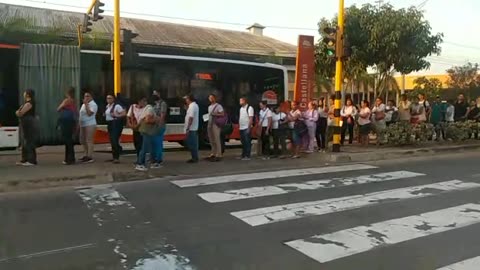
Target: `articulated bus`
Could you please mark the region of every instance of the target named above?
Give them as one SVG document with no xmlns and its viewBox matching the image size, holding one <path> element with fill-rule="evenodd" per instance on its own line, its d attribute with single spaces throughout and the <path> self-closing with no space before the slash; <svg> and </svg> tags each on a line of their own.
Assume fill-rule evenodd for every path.
<svg viewBox="0 0 480 270">
<path fill-rule="evenodd" d="M 132 69 L 124 69 L 122 75 L 122 91 L 121 96 L 126 98 L 130 103 L 142 96 L 150 96 L 153 90 L 160 92 L 162 97 L 167 103 L 169 108 L 167 116 L 166 141 L 183 143 L 184 137 L 184 119 L 186 111 L 182 97 L 190 93 L 195 97 L 200 108 L 200 115 L 207 113 L 208 103 L 208 95 L 212 93 L 216 95 L 228 114 L 235 130 L 227 139 L 239 139 L 238 125 L 239 103 L 239 97 L 247 97 L 251 106 L 258 112 L 258 104 L 261 100 L 265 100 L 272 106 L 279 106 L 288 96 L 288 81 L 287 70 L 284 66 L 268 63 L 252 62 L 214 58 L 173 55 L 139 53 L 141 65 Z M 108 143 L 108 136 L 105 125 L 99 125 L 96 138 L 96 143 Z M 81 54 L 102 55 L 109 58 L 109 52 L 101 51 L 85 51 Z M 122 138 L 123 142 L 131 141 L 131 130 L 125 129 Z M 206 142 L 207 138 L 204 127 L 205 123 L 200 128 L 200 142 Z M 86 86 L 91 78 L 87 78 L 88 74 L 82 74 L 82 85 Z M 98 98 L 103 98 L 106 93 L 96 93 L 94 85 L 87 86 L 94 90 L 94 95 Z M 104 103 L 103 99 L 98 101 L 100 108 Z M 98 122 L 102 124 L 102 120 Z"/>
<path fill-rule="evenodd" d="M 208 101 L 208 95 L 212 93 L 218 96 L 219 102 L 223 105 L 235 129 L 228 139 L 239 139 L 238 125 L 239 103 L 239 97 L 247 97 L 251 106 L 258 112 L 258 102 L 266 99 L 271 106 L 280 105 L 288 96 L 288 82 L 287 69 L 283 66 L 269 63 L 253 62 L 215 58 L 176 55 L 140 53 L 135 67 L 122 67 L 122 86 L 121 97 L 125 107 L 136 101 L 141 97 L 150 97 L 154 89 L 158 91 L 169 106 L 167 120 L 166 141 L 183 143 L 184 137 L 184 118 L 186 113 L 183 96 L 191 93 L 196 99 L 200 108 L 200 115 L 207 113 Z M 99 107 L 97 118 L 99 126 L 95 139 L 95 143 L 108 143 L 108 136 L 103 113 L 105 106 L 105 96 L 113 91 L 113 67 L 109 51 L 81 50 L 80 90 L 87 90 L 91 91 Z M 0 66 L 0 84 L 2 91 L 2 101 L 6 101 L 8 106 L 1 106 L 2 115 L 9 116 L 0 118 L 0 147 L 18 145 L 18 123 L 14 113 L 18 106 L 20 90 L 18 86 L 19 73 L 18 69 L 19 55 L 19 49 L 11 49 L 0 52 L 9 60 Z M 132 142 L 132 131 L 126 127 L 122 136 L 122 142 Z M 202 123 L 200 130 L 200 142 L 206 142 L 206 136 Z M 55 106 L 62 100 L 52 101 L 50 105 L 43 106 Z M 54 89 L 62 93 L 65 89 Z M 54 120 L 58 115 L 51 115 Z"/>
</svg>

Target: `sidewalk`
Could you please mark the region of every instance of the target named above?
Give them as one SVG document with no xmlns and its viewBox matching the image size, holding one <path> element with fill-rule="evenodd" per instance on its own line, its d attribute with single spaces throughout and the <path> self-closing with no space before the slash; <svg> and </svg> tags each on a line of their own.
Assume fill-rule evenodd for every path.
<svg viewBox="0 0 480 270">
<path fill-rule="evenodd" d="M 210 175 L 242 173 L 248 172 L 322 166 L 330 164 L 350 162 L 361 162 L 430 155 L 435 153 L 456 152 L 480 149 L 480 141 L 471 141 L 462 144 L 446 143 L 442 144 L 433 142 L 421 147 L 381 147 L 371 146 L 367 148 L 363 148 L 357 145 L 349 145 L 342 147 L 342 153 L 316 153 L 307 155 L 303 158 L 294 160 L 290 159 L 273 159 L 265 161 L 254 157 L 251 161 L 242 161 L 235 159 L 240 155 L 241 149 L 237 148 L 228 148 L 223 161 L 216 163 L 210 163 L 206 161 L 202 161 L 197 164 L 188 164 L 184 162 L 189 158 L 189 153 L 178 148 L 168 149 L 165 154 L 165 163 L 163 168 L 146 172 L 136 172 L 133 165 L 135 158 L 135 154 L 128 154 L 121 157 L 121 164 L 112 164 L 104 161 L 111 158 L 108 145 L 97 145 L 95 156 L 96 162 L 91 164 L 79 164 L 71 166 L 65 166 L 61 164 L 63 157 L 63 146 L 46 146 L 38 149 L 38 156 L 39 166 L 33 167 L 27 167 L 15 166 L 15 162 L 19 160 L 19 151 L 0 151 L 0 192 L 64 186 L 75 186 L 150 179 L 154 178 L 166 179 L 209 176 Z M 77 146 L 77 157 L 81 157 L 81 147 Z M 201 156 L 207 156 L 209 151 L 201 151 Z M 125 145 L 123 149 L 130 150 L 131 146 Z"/>
</svg>

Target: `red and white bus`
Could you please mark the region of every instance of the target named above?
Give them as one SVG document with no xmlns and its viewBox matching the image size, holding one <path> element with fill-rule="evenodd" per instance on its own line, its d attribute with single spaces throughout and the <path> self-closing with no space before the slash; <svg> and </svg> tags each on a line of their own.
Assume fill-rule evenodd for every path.
<svg viewBox="0 0 480 270">
<path fill-rule="evenodd" d="M 131 101 L 135 101 L 138 97 L 151 95 L 153 90 L 160 92 L 162 97 L 167 103 L 169 107 L 165 140 L 172 142 L 184 142 L 184 123 L 185 110 L 182 97 L 190 93 L 194 95 L 200 107 L 200 116 L 207 112 L 208 102 L 208 95 L 212 93 L 216 94 L 229 116 L 234 126 L 234 130 L 229 139 L 239 139 L 238 125 L 239 97 L 247 97 L 251 105 L 258 111 L 258 103 L 262 100 L 266 100 L 272 106 L 280 105 L 288 96 L 288 77 L 286 67 L 276 64 L 225 59 L 204 57 L 141 53 L 138 67 L 123 70 L 122 77 L 122 96 Z M 108 134 L 104 125 L 100 125 L 96 137 L 96 143 L 108 143 Z M 82 85 L 91 89 L 96 97 L 104 97 L 106 93 L 97 93 L 95 86 L 87 85 L 91 78 L 87 78 L 88 74 L 82 74 Z M 110 57 L 109 52 L 82 50 L 83 55 Z M 131 130 L 125 129 L 121 141 L 126 142 L 132 141 Z M 207 138 L 200 132 L 202 139 Z"/>
</svg>

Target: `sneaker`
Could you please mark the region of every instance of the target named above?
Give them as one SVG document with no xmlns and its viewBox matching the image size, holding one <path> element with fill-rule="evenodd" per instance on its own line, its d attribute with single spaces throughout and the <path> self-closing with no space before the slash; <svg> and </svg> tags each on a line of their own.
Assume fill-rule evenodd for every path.
<svg viewBox="0 0 480 270">
<path fill-rule="evenodd" d="M 192 164 L 194 163 L 198 163 L 198 160 L 195 160 L 191 159 L 186 162 Z"/>
<path fill-rule="evenodd" d="M 270 157 L 268 156 L 266 156 L 261 159 L 263 160 L 270 160 Z"/>
<path fill-rule="evenodd" d="M 20 162 L 16 162 L 17 167 L 18 166 L 20 166 L 25 165 L 23 164 L 27 162 L 22 161 L 18 161 Z"/>
<path fill-rule="evenodd" d="M 84 162 L 89 158 L 85 156 L 79 159 L 80 162 Z"/>
<path fill-rule="evenodd" d="M 151 164 L 150 168 L 153 169 L 158 169 L 162 168 L 162 167 L 161 163 L 155 163 Z"/>
<path fill-rule="evenodd" d="M 143 172 L 148 171 L 148 168 L 143 165 L 137 165 L 135 168 L 136 171 L 141 171 Z"/>
<path fill-rule="evenodd" d="M 114 164 L 120 164 L 120 161 L 117 159 L 115 159 L 111 162 Z"/>
<path fill-rule="evenodd" d="M 216 157 L 212 158 L 208 161 L 213 162 L 218 162 L 222 160 L 223 159 L 219 157 Z"/>
<path fill-rule="evenodd" d="M 240 159 L 243 161 L 249 161 L 252 159 L 248 157 L 244 157 Z"/>
<path fill-rule="evenodd" d="M 25 162 L 21 165 L 24 166 L 34 166 L 37 165 L 29 162 Z"/>
<path fill-rule="evenodd" d="M 92 158 L 88 157 L 81 162 L 86 163 L 92 163 L 96 161 Z"/>
</svg>

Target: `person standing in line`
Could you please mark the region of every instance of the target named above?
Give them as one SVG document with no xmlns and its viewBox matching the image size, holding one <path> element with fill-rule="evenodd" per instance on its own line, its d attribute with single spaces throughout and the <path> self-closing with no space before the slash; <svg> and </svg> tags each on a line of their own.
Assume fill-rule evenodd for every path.
<svg viewBox="0 0 480 270">
<path fill-rule="evenodd" d="M 385 119 L 386 115 L 385 113 L 386 107 L 384 103 L 383 104 L 383 99 L 379 97 L 377 97 L 375 105 L 373 109 L 372 108 L 372 113 L 374 117 L 375 132 L 377 135 L 377 145 L 383 144 L 385 141 L 385 137 L 384 135 L 386 127 L 386 123 Z"/>
<path fill-rule="evenodd" d="M 215 118 L 224 116 L 224 111 L 223 106 L 217 103 L 217 99 L 214 94 L 210 94 L 209 97 L 210 104 L 208 108 L 209 120 L 207 129 L 209 140 L 211 147 L 211 153 L 207 160 L 214 162 L 220 161 L 222 157 L 221 140 L 221 128 L 215 122 Z"/>
<path fill-rule="evenodd" d="M 423 122 L 427 122 L 429 120 L 431 111 L 431 107 L 430 103 L 426 100 L 425 94 L 422 94 L 422 93 L 418 95 L 419 104 L 424 107 L 424 109 L 422 113 L 419 117 L 419 121 L 423 123 Z"/>
<path fill-rule="evenodd" d="M 272 114 L 272 126 L 273 148 L 273 154 L 277 157 L 283 158 L 287 151 L 286 142 L 286 134 L 288 127 L 288 122 L 286 114 L 280 110 L 280 106 L 277 106 Z M 279 145 L 282 149 L 280 151 Z"/>
<path fill-rule="evenodd" d="M 399 116 L 399 120 L 402 122 L 406 122 L 410 123 L 411 119 L 410 109 L 411 105 L 411 103 L 408 99 L 407 95 L 406 94 L 402 94 L 401 96 L 401 100 L 398 107 Z"/>
<path fill-rule="evenodd" d="M 197 163 L 199 160 L 198 132 L 199 118 L 199 108 L 192 94 L 184 97 L 186 104 L 188 107 L 185 118 L 185 125 L 186 143 L 191 153 L 191 159 L 186 162 L 189 163 Z"/>
<path fill-rule="evenodd" d="M 362 101 L 360 110 L 358 116 L 359 116 L 358 120 L 360 137 L 360 142 L 362 146 L 367 147 L 369 143 L 369 136 L 371 129 L 371 119 L 370 121 L 371 115 L 370 105 L 367 100 L 363 100 L 365 101 Z"/>
<path fill-rule="evenodd" d="M 159 91 L 154 91 L 152 97 L 154 103 L 153 106 L 155 112 L 158 129 L 158 134 L 155 135 L 153 148 L 154 146 L 156 155 L 152 156 L 153 162 L 151 166 L 152 169 L 156 169 L 161 167 L 163 162 L 164 144 L 164 137 L 166 130 L 166 118 L 168 107 L 166 102 L 162 99 Z"/>
<path fill-rule="evenodd" d="M 59 121 L 59 125 L 62 135 L 63 140 L 65 145 L 65 155 L 63 163 L 65 165 L 71 165 L 75 164 L 74 135 L 77 126 L 78 114 L 77 106 L 74 98 L 75 94 L 75 89 L 72 87 L 70 87 L 65 94 L 65 98 L 62 102 L 57 108 L 57 110 L 60 114 Z"/>
<path fill-rule="evenodd" d="M 148 104 L 145 108 L 143 114 L 140 118 L 140 122 L 138 124 L 139 128 L 138 129 L 142 136 L 142 145 L 140 153 L 139 153 L 135 170 L 140 171 L 147 171 L 148 169 L 146 156 L 149 152 L 151 161 L 156 155 L 156 148 L 154 147 L 154 143 L 155 137 L 158 133 L 159 129 L 157 123 L 155 111 L 152 105 Z"/>
<path fill-rule="evenodd" d="M 317 124 L 316 133 L 316 140 L 319 153 L 320 152 L 325 152 L 326 146 L 326 136 L 327 124 L 328 112 L 328 108 L 325 103 L 325 99 L 321 98 L 318 102 L 318 112 L 319 116 Z"/>
<path fill-rule="evenodd" d="M 336 96 L 332 95 L 329 100 L 328 115 L 327 122 L 326 143 L 326 147 L 328 147 L 329 141 L 330 143 L 333 139 L 333 135 L 335 127 L 335 117 L 334 113 L 335 109 L 335 97 Z"/>
<path fill-rule="evenodd" d="M 385 119 L 386 121 L 386 125 L 389 126 L 397 122 L 398 120 L 398 109 L 395 105 L 395 101 L 393 100 L 388 100 L 387 102 L 386 111 L 386 115 Z"/>
<path fill-rule="evenodd" d="M 16 163 L 17 165 L 28 166 L 33 166 L 37 165 L 36 143 L 38 130 L 37 129 L 36 109 L 35 96 L 33 89 L 28 89 L 23 93 L 24 102 L 22 106 L 16 111 L 16 116 L 20 119 L 21 135 L 22 133 L 21 142 L 22 149 L 21 154 L 21 161 Z"/>
<path fill-rule="evenodd" d="M 301 142 L 301 137 L 298 130 L 294 128 L 297 121 L 303 121 L 302 114 L 302 113 L 299 108 L 299 103 L 296 101 L 292 101 L 291 104 L 291 108 L 289 113 L 288 114 L 287 118 L 289 123 L 289 127 L 292 135 L 291 134 L 292 150 L 292 159 L 295 159 L 300 158 L 300 151 L 302 140 Z"/>
<path fill-rule="evenodd" d="M 436 96 L 436 98 L 433 103 L 432 106 L 430 119 L 430 123 L 434 126 L 435 136 L 436 141 L 439 141 L 442 136 L 441 133 L 442 128 L 441 127 L 445 120 L 443 119 L 444 117 L 444 113 L 446 109 L 446 104 L 442 103 L 440 96 Z"/>
<path fill-rule="evenodd" d="M 261 125 L 262 129 L 261 135 L 263 160 L 266 160 L 270 159 L 271 152 L 270 145 L 270 136 L 272 125 L 272 113 L 271 111 L 268 107 L 266 101 L 261 101 L 259 104 L 260 109 L 259 116 L 260 121 L 259 124 Z"/>
<path fill-rule="evenodd" d="M 139 124 L 142 118 L 141 118 L 144 114 L 145 108 L 148 103 L 146 97 L 140 97 L 142 98 L 138 99 L 137 104 L 132 104 L 129 109 L 127 115 L 127 121 L 128 127 L 132 129 L 133 133 L 133 140 L 137 158 L 138 159 L 139 154 L 141 150 L 142 144 L 142 136 L 138 130 L 139 126 Z"/>
<path fill-rule="evenodd" d="M 305 152 L 310 154 L 314 152 L 315 142 L 315 137 L 317 125 L 318 117 L 318 111 L 313 101 L 310 101 L 307 106 L 308 106 L 307 110 L 304 112 L 304 116 L 303 116 L 305 124 L 307 127 L 308 132 L 307 133 L 304 137 L 305 137 L 304 141 L 306 150 L 307 151 Z"/>
<path fill-rule="evenodd" d="M 120 139 L 124 126 L 124 119 L 126 115 L 126 111 L 121 105 L 116 103 L 115 97 L 112 95 L 107 95 L 107 105 L 105 111 L 105 118 L 107 125 L 112 152 L 112 159 L 106 162 L 112 162 L 116 164 L 120 163 L 119 159 L 121 152 Z"/>
<path fill-rule="evenodd" d="M 94 137 L 96 130 L 97 126 L 96 115 L 98 110 L 98 106 L 93 99 L 91 92 L 85 92 L 83 102 L 79 112 L 80 136 L 80 141 L 83 146 L 84 150 L 84 156 L 79 160 L 83 163 L 93 163 L 94 161 L 93 157 L 94 145 Z"/>
<path fill-rule="evenodd" d="M 343 123 L 342 122 L 341 135 L 341 145 L 344 145 L 345 138 L 346 132 L 348 129 L 349 137 L 349 144 L 353 144 L 353 134 L 355 122 L 355 117 L 357 114 L 357 110 L 352 101 L 350 98 L 346 98 L 346 103 L 343 107 L 341 111 L 341 115 Z"/>
<path fill-rule="evenodd" d="M 251 156 L 251 145 L 252 147 L 251 138 L 251 130 L 253 127 L 254 110 L 253 107 L 249 105 L 247 99 L 243 96 L 239 101 L 240 105 L 239 122 L 239 127 L 242 146 L 242 151 L 241 160 L 250 160 Z"/>
<path fill-rule="evenodd" d="M 464 94 L 459 94 L 457 98 L 457 101 L 454 106 L 455 110 L 454 114 L 455 120 L 455 122 L 464 121 L 466 120 L 468 111 L 468 105 L 466 101 L 465 102 L 465 98 Z"/>
</svg>

